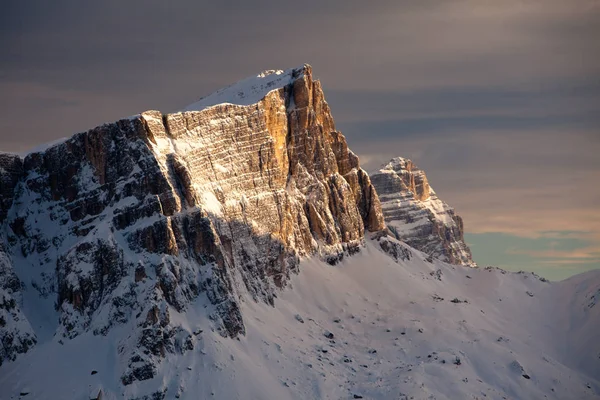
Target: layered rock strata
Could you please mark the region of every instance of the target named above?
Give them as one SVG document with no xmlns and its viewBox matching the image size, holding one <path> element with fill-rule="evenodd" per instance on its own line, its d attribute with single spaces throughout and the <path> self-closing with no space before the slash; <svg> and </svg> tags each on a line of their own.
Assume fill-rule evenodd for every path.
<svg viewBox="0 0 600 400">
<path fill-rule="evenodd" d="M 464 230 L 462 218 L 455 213 L 454 209 L 438 198 L 434 190 L 430 186 L 424 171 L 420 170 L 411 160 L 397 157 L 370 175 L 371 179 L 379 195 L 386 223 L 390 231 L 394 234 L 396 238 L 421 251 L 433 257 L 449 263 L 475 266 L 470 251 L 463 237 Z"/>
</svg>

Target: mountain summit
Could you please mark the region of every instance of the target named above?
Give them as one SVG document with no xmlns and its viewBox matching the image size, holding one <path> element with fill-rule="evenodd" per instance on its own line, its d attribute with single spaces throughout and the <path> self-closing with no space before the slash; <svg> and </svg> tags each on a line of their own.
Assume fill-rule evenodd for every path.
<svg viewBox="0 0 600 400">
<path fill-rule="evenodd" d="M 535 275 L 510 273 L 494 268 L 466 268 L 459 264 L 474 266 L 462 236 L 462 221 L 430 188 L 424 175 L 409 160 L 395 159 L 370 178 L 336 127 L 319 81 L 314 79 L 310 65 L 283 71 L 267 71 L 220 90 L 173 114 L 151 111 L 103 125 L 24 156 L 0 153 L 0 389 L 3 398 L 112 400 L 221 399 L 498 398 L 594 398 L 600 391 L 597 370 L 600 275 L 594 273 L 553 284 Z"/>
<path fill-rule="evenodd" d="M 44 326 L 55 340 L 72 340 L 85 333 L 105 336 L 124 326 L 131 334 L 119 343 L 120 377 L 123 385 L 155 377 L 158 365 L 168 354 L 185 353 L 194 348 L 196 327 L 181 327 L 172 314 L 184 312 L 200 294 L 209 298 L 214 329 L 231 338 L 246 332 L 239 304 L 242 291 L 255 300 L 273 304 L 278 289 L 286 285 L 291 272 L 297 272 L 300 258 L 316 254 L 331 264 L 359 250 L 366 229 L 373 232 L 385 229 L 379 200 L 367 174 L 360 168 L 358 159 L 348 148 L 344 136 L 336 130 L 319 81 L 313 80 L 311 67 L 307 65 L 296 69 L 265 73 L 207 96 L 184 112 L 164 115 L 154 110 L 82 133 L 43 151 L 27 155 L 24 160 L 10 154 L 0 154 L 3 210 L 0 215 L 6 244 L 2 249 L 3 286 L 8 318 L 23 325 L 16 333 L 12 323 L 0 328 L 4 345 L 2 360 L 13 360 L 43 338 L 32 327 Z M 15 305 L 23 295 L 23 306 L 40 312 L 24 316 Z"/>
</svg>

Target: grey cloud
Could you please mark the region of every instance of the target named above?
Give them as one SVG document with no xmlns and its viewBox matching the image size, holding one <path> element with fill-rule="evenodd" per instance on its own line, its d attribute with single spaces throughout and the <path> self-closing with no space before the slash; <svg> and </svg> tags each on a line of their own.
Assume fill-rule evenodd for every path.
<svg viewBox="0 0 600 400">
<path fill-rule="evenodd" d="M 391 91 L 351 90 L 328 90 L 326 82 L 325 87 L 329 103 L 333 106 L 337 119 L 346 122 L 363 122 L 395 120 L 455 118 L 465 119 L 486 117 L 529 118 L 544 118 L 576 116 L 580 119 L 592 120 L 596 123 L 600 122 L 600 85 L 592 81 L 584 85 L 566 86 L 559 84 L 550 84 L 542 88 L 530 85 L 516 89 L 492 87 L 488 88 L 449 88 L 433 90 Z"/>
<path fill-rule="evenodd" d="M 20 10 L 13 10 L 12 29 L 4 33 L 6 53 L 0 59 L 11 75 L 22 76 L 23 64 L 28 78 L 43 78 L 55 84 L 93 85 L 101 76 L 108 76 L 96 89 L 129 89 L 158 81 L 183 82 L 197 84 L 197 90 L 210 90 L 263 68 L 286 67 L 305 62 L 312 62 L 320 76 L 333 88 L 403 89 L 426 87 L 518 84 L 527 81 L 542 81 L 550 77 L 573 78 L 598 68 L 598 51 L 593 38 L 599 30 L 593 21 L 598 11 L 586 12 L 585 2 L 572 2 L 572 6 L 564 7 L 561 2 L 546 2 L 524 11 L 515 5 L 521 2 L 503 2 L 504 7 L 476 6 L 478 2 L 413 1 L 361 2 L 356 1 L 287 3 L 277 2 L 191 2 L 186 5 L 162 2 L 104 2 L 88 3 L 59 1 L 51 8 L 40 3 L 20 2 Z M 61 72 L 69 73 L 69 80 Z"/>
<path fill-rule="evenodd" d="M 358 155 L 372 167 L 392 156 L 399 155 L 411 158 L 427 172 L 430 182 L 440 196 L 454 206 L 464 218 L 467 232 L 506 232 L 526 236 L 536 236 L 547 230 L 587 230 L 600 241 L 600 220 L 597 214 L 597 206 L 600 202 L 600 188 L 594 183 L 600 181 L 600 141 L 596 132 L 580 131 L 574 129 L 546 128 L 541 130 L 468 131 L 446 135 L 433 135 L 411 136 L 396 140 L 390 139 L 380 146 L 374 141 L 371 147 Z"/>
</svg>

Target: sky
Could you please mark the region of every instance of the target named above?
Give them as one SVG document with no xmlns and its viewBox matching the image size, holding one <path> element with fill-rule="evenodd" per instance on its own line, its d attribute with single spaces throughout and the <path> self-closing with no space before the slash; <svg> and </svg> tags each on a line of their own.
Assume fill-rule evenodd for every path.
<svg viewBox="0 0 600 400">
<path fill-rule="evenodd" d="M 173 112 L 221 87 L 266 69 L 284 69 L 309 63 L 322 83 L 337 125 L 368 170 L 395 156 L 409 157 L 424 170 L 440 198 L 454 206 L 465 222 L 466 238 L 479 265 L 493 265 L 512 270 L 529 270 L 556 280 L 600 266 L 600 6 L 599 0 L 520 0 L 486 1 L 467 0 L 303 1 L 125 1 L 82 2 L 78 1 L 6 0 L 0 17 L 0 150 L 22 152 L 32 147 L 149 109 Z"/>
</svg>

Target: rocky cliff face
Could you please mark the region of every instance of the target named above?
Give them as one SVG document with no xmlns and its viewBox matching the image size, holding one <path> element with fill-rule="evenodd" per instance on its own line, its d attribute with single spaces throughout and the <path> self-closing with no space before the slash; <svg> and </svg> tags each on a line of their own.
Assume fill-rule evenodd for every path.
<svg viewBox="0 0 600 400">
<path fill-rule="evenodd" d="M 429 184 L 425 173 L 414 165 L 410 160 L 399 157 L 393 159 L 379 170 L 371 174 L 372 181 L 380 198 L 386 222 L 389 229 L 396 237 L 413 247 L 443 261 L 454 264 L 461 264 L 475 266 L 470 251 L 463 238 L 463 221 L 449 205 L 439 199 Z"/>
<path fill-rule="evenodd" d="M 27 319 L 20 309 L 22 302 L 22 283 L 17 276 L 13 268 L 10 256 L 10 248 L 7 242 L 7 234 L 3 229 L 0 233 L 0 355 L 0 365 L 6 360 L 14 360 L 18 354 L 25 352 L 37 342 L 36 336 Z M 5 221 L 7 212 L 12 203 L 15 188 L 23 174 L 23 167 L 21 157 L 12 154 L 0 153 L 0 227 Z"/>
<path fill-rule="evenodd" d="M 232 338 L 246 331 L 238 303 L 247 297 L 273 304 L 278 287 L 283 287 L 303 256 L 316 254 L 332 264 L 359 249 L 366 230 L 379 231 L 385 228 L 379 199 L 368 177 L 336 128 L 319 82 L 313 79 L 310 66 L 284 71 L 269 71 L 204 98 L 184 112 L 164 115 L 156 110 L 83 132 L 42 152 L 27 155 L 24 160 L 12 155 L 0 155 L 0 225 L 5 245 L 0 251 L 0 290 L 5 302 L 0 304 L 0 337 L 6 344 L 0 358 L 11 359 L 37 341 L 33 326 L 50 330 L 47 340 L 65 341 L 87 332 L 102 336 L 119 327 L 126 327 L 131 333 L 116 345 L 124 370 L 119 371 L 123 385 L 155 376 L 157 366 L 167 354 L 181 354 L 193 348 L 197 339 L 193 331 L 173 318 L 200 295 L 208 297 L 213 328 Z M 17 305 L 24 300 L 33 308 L 43 309 L 48 302 L 54 305 L 55 320 L 49 328 L 39 313 L 23 316 Z M 27 326 L 14 335 L 14 324 L 3 322 L 9 317 Z"/>
</svg>

